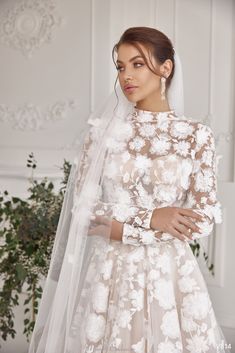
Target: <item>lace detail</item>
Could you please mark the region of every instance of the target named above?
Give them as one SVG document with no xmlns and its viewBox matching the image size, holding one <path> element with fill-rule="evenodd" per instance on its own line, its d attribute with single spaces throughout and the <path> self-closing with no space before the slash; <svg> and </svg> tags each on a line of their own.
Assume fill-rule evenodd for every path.
<svg viewBox="0 0 235 353">
<path fill-rule="evenodd" d="M 154 208 L 171 206 L 191 208 L 196 212 L 203 216 L 203 221 L 196 223 L 203 233 L 192 232 L 193 239 L 207 236 L 212 232 L 214 223 L 222 223 L 221 203 L 217 200 L 216 156 L 214 135 L 210 127 L 200 122 L 176 116 L 174 111 L 162 112 L 150 112 L 134 108 L 133 114 L 129 115 L 125 121 L 117 121 L 117 127 L 107 142 L 110 152 L 109 156 L 106 161 L 102 189 L 104 202 L 97 204 L 97 213 L 110 216 L 123 223 L 123 239 L 126 245 L 130 238 L 130 245 L 134 242 L 138 245 L 151 243 L 149 238 L 153 238 L 154 234 L 150 232 L 141 237 L 141 230 L 152 230 L 150 226 L 152 214 Z M 85 141 L 82 167 L 86 168 L 89 163 L 89 157 L 87 151 L 94 133 L 91 129 L 90 135 Z M 175 238 L 169 234 L 154 230 L 157 240 L 170 241 Z M 133 236 L 129 233 L 134 230 Z M 126 223 L 133 228 L 125 226 Z"/>
<path fill-rule="evenodd" d="M 202 222 L 196 222 L 203 233 L 192 233 L 193 239 L 210 235 L 214 222 L 221 223 L 221 206 L 216 196 L 217 189 L 216 176 L 216 153 L 213 133 L 210 127 L 199 122 L 176 116 L 173 111 L 152 113 L 135 108 L 133 113 L 126 118 L 126 130 L 130 134 L 118 142 L 126 146 L 118 150 L 118 145 L 111 140 L 109 142 L 111 148 L 115 146 L 115 150 L 111 154 L 107 166 L 107 181 L 104 193 L 109 200 L 113 199 L 118 205 L 114 214 L 116 219 L 136 228 L 134 237 L 130 236 L 130 227 L 123 226 L 125 245 L 130 238 L 130 245 L 134 242 L 144 244 L 142 237 L 137 235 L 141 229 L 150 230 L 150 224 L 153 209 L 159 207 L 174 206 L 191 208 L 204 217 Z M 163 240 L 172 240 L 172 235 L 164 233 Z M 145 243 L 149 245 L 149 237 Z M 157 231 L 158 241 L 160 238 Z"/>
<path fill-rule="evenodd" d="M 180 117 L 176 117 L 173 112 L 153 113 L 144 111 L 139 115 L 129 115 L 125 121 L 118 121 L 112 135 L 107 142 L 110 152 L 104 166 L 104 173 L 98 202 L 95 206 L 94 213 L 98 216 L 113 218 L 123 223 L 123 231 L 122 242 L 110 239 L 110 243 L 100 244 L 101 238 L 94 245 L 94 251 L 89 261 L 86 280 L 79 308 L 87 308 L 76 313 L 73 325 L 83 340 L 81 352 L 133 352 L 138 353 L 189 352 L 231 352 L 224 347 L 225 339 L 216 320 L 206 285 L 196 260 L 187 241 L 183 242 L 168 234 L 150 228 L 152 212 L 157 207 L 175 206 L 192 208 L 204 217 L 203 222 L 197 223 L 202 230 L 202 234 L 193 233 L 194 238 L 210 235 L 214 222 L 221 222 L 220 204 L 216 195 L 216 153 L 212 130 L 204 124 Z M 83 169 L 89 164 L 89 156 L 86 152 L 86 143 L 83 158 Z M 80 339 L 76 338 L 74 348 Z"/>
</svg>

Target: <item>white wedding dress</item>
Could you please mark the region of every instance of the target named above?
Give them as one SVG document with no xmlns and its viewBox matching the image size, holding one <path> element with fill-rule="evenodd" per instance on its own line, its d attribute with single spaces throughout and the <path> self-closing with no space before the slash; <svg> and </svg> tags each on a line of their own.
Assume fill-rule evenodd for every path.
<svg viewBox="0 0 235 353">
<path fill-rule="evenodd" d="M 213 132 L 210 127 L 200 122 L 177 116 L 173 111 L 154 113 L 134 108 L 133 113 L 123 120 L 117 120 L 113 135 L 106 141 L 111 152 L 106 162 L 102 186 L 102 201 L 97 206 L 97 215 L 105 214 L 111 210 L 113 218 L 123 223 L 123 234 L 122 241 L 112 240 L 106 246 L 96 246 L 89 261 L 88 280 L 96 275 L 91 288 L 84 288 L 82 300 L 87 301 L 87 290 L 92 291 L 91 301 L 82 315 L 83 323 L 80 332 L 81 337 L 77 353 L 170 353 L 229 352 L 224 336 L 215 316 L 206 284 L 189 244 L 190 240 L 182 241 L 168 234 L 150 228 L 151 215 L 154 208 L 172 206 L 190 208 L 203 215 L 203 222 L 194 222 L 201 228 L 202 233 L 192 233 L 194 239 L 207 236 L 212 232 L 214 223 L 222 222 L 220 203 L 217 199 L 216 156 Z M 98 262 L 103 264 L 98 272 L 94 265 Z M 97 237 L 97 245 L 102 240 Z"/>
</svg>

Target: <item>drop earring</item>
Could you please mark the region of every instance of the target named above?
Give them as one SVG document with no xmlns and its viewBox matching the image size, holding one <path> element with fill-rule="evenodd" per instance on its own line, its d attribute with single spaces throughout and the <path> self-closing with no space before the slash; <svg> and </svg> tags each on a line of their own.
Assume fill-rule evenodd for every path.
<svg viewBox="0 0 235 353">
<path fill-rule="evenodd" d="M 165 86 L 166 80 L 166 79 L 163 75 L 161 78 L 161 100 L 165 100 L 166 96 L 165 98 L 165 92 L 166 84 Z"/>
</svg>

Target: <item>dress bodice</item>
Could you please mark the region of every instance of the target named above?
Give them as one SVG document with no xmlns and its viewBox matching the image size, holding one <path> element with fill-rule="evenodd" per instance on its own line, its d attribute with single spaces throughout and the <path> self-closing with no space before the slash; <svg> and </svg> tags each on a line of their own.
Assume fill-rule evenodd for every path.
<svg viewBox="0 0 235 353">
<path fill-rule="evenodd" d="M 176 116 L 174 111 L 161 112 L 155 113 L 135 108 L 133 114 L 131 114 L 123 121 L 118 121 L 115 127 L 113 134 L 107 142 L 110 152 L 105 165 L 105 181 L 103 184 L 105 199 L 107 201 L 152 208 L 161 206 L 161 207 L 170 205 L 181 206 L 184 202 L 190 186 L 190 176 L 193 170 L 195 159 L 195 154 L 199 151 L 200 147 L 196 142 L 197 134 L 202 134 L 209 133 L 208 128 L 204 125 L 185 118 Z M 209 164 L 212 155 L 205 152 L 205 156 Z"/>
<path fill-rule="evenodd" d="M 202 216 L 205 221 L 195 222 L 201 229 L 201 233 L 192 233 L 192 237 L 202 237 L 210 234 L 212 230 L 214 221 L 221 224 L 221 206 L 216 195 L 217 187 L 216 170 L 217 164 L 214 135 L 210 127 L 200 122 L 189 119 L 184 116 L 177 116 L 173 110 L 162 112 L 151 112 L 134 107 L 133 111 L 124 118 L 116 119 L 111 132 L 105 140 L 108 152 L 104 164 L 102 179 L 102 199 L 97 206 L 98 213 L 106 214 L 108 209 L 112 211 L 112 217 L 119 221 L 124 223 L 124 243 L 129 237 L 137 236 L 135 232 L 139 232 L 138 238 L 143 236 L 143 228 L 149 231 L 145 237 L 145 242 L 152 241 L 154 233 L 150 226 L 152 213 L 155 208 L 162 207 L 178 207 L 191 208 Z M 173 238 L 168 233 L 164 239 Z M 104 206 L 104 210 L 100 209 Z"/>
</svg>

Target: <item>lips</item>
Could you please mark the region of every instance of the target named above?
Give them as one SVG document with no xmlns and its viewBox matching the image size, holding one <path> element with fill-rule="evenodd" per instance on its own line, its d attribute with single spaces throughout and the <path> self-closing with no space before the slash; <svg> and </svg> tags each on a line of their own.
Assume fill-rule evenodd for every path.
<svg viewBox="0 0 235 353">
<path fill-rule="evenodd" d="M 138 86 L 134 86 L 129 84 L 124 86 L 124 90 L 129 93 L 133 92 L 137 87 Z"/>
</svg>

